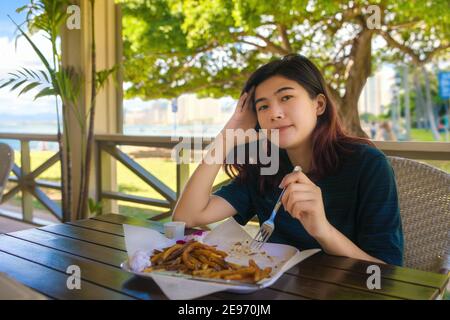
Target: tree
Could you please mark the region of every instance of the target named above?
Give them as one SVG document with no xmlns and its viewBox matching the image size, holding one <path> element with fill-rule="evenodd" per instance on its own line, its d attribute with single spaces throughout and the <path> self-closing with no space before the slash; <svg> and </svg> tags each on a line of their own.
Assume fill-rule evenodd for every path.
<svg viewBox="0 0 450 320">
<path fill-rule="evenodd" d="M 126 97 L 139 97 L 143 99 L 172 98 L 186 92 L 194 92 L 201 96 L 219 97 L 229 95 L 237 98 L 246 79 L 257 67 L 275 57 L 280 57 L 289 53 L 300 53 L 312 59 L 322 71 L 328 83 L 328 89 L 338 107 L 341 118 L 349 131 L 359 135 L 365 135 L 360 126 L 357 105 L 359 97 L 367 79 L 371 74 L 373 64 L 386 60 L 397 60 L 408 59 L 424 64 L 448 48 L 450 13 L 447 0 L 432 1 L 350 1 L 345 3 L 337 1 L 281 0 L 275 3 L 270 0 L 120 0 L 123 6 L 124 26 L 125 81 L 131 84 L 126 93 Z"/>
<path fill-rule="evenodd" d="M 407 131 L 408 119 L 407 112 L 408 108 L 407 104 L 407 100 L 409 100 L 409 107 L 411 124 L 414 128 L 431 130 L 433 138 L 437 141 L 441 140 L 441 136 L 438 130 L 438 124 L 446 114 L 446 100 L 441 98 L 438 93 L 438 81 L 437 76 L 438 66 L 434 62 L 429 69 L 425 70 L 420 67 L 412 72 L 405 73 L 405 65 L 395 67 L 396 73 L 396 83 L 392 90 L 395 96 L 391 104 L 387 106 L 387 111 L 386 117 L 392 117 L 392 112 L 400 117 L 404 117 L 405 123 L 405 128 Z M 409 99 L 407 97 L 405 87 L 405 81 L 407 81 L 407 86 L 409 89 Z M 363 114 L 360 119 L 367 118 L 367 115 Z"/>
</svg>

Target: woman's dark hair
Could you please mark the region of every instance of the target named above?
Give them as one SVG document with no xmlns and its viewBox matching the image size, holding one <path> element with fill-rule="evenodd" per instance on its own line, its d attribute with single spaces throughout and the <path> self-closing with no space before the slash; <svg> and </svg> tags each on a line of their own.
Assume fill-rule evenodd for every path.
<svg viewBox="0 0 450 320">
<path fill-rule="evenodd" d="M 351 153 L 353 148 L 357 144 L 364 144 L 373 145 L 370 140 L 349 135 L 345 133 L 338 118 L 337 111 L 326 88 L 325 82 L 319 69 L 306 57 L 296 54 L 290 54 L 280 59 L 274 60 L 258 68 L 249 78 L 244 86 L 242 93 L 247 92 L 269 78 L 278 75 L 297 82 L 307 91 L 312 100 L 322 93 L 326 98 L 326 107 L 324 113 L 318 116 L 317 124 L 312 134 L 312 162 L 308 176 L 314 180 L 335 173 L 342 163 L 342 156 Z M 279 150 L 280 168 L 275 175 L 258 175 L 262 166 L 258 158 L 255 164 L 250 164 L 247 158 L 244 164 L 225 164 L 225 170 L 230 178 L 237 178 L 243 182 L 249 179 L 258 179 L 259 185 L 258 189 L 261 194 L 278 186 L 282 179 L 289 171 L 289 160 L 286 150 L 274 148 L 269 141 L 267 146 L 269 154 L 273 150 Z M 250 98 L 255 113 L 254 94 Z M 260 130 L 259 123 L 255 129 Z"/>
</svg>

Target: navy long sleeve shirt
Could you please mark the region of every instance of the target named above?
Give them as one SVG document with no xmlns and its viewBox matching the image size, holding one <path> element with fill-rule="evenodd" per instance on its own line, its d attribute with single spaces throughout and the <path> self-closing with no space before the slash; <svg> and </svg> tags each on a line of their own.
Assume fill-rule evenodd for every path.
<svg viewBox="0 0 450 320">
<path fill-rule="evenodd" d="M 321 189 L 326 217 L 330 223 L 366 253 L 387 263 L 397 265 L 402 265 L 403 259 L 403 235 L 394 173 L 392 167 L 383 153 L 376 148 L 366 145 L 358 144 L 354 152 L 343 159 L 342 164 L 338 172 L 314 182 Z M 244 225 L 256 215 L 261 223 L 269 218 L 281 190 L 277 188 L 270 194 L 259 195 L 257 191 L 257 179 L 242 183 L 235 179 L 214 193 L 227 201 L 236 209 L 237 213 L 234 217 L 237 222 Z M 268 242 L 280 243 L 292 245 L 301 250 L 321 247 L 314 238 L 310 236 L 299 221 L 286 212 L 282 205 L 275 219 L 275 230 Z M 292 162 L 291 164 L 290 172 L 293 168 Z"/>
</svg>

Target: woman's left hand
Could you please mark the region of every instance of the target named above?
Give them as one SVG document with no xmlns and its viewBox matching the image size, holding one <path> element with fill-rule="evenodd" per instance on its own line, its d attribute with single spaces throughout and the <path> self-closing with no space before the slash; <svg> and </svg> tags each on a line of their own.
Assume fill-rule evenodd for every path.
<svg viewBox="0 0 450 320">
<path fill-rule="evenodd" d="M 321 189 L 317 186 L 302 172 L 293 172 L 284 177 L 280 185 L 283 189 L 286 185 L 287 187 L 282 199 L 282 203 L 286 211 L 293 217 L 299 220 L 309 234 L 317 240 L 325 238 L 330 231 L 331 226 L 326 217 L 323 204 Z"/>
</svg>

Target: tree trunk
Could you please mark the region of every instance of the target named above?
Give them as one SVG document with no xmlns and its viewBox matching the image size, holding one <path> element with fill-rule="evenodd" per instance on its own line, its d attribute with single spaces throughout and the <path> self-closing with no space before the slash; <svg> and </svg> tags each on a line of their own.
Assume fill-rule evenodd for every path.
<svg viewBox="0 0 450 320">
<path fill-rule="evenodd" d="M 358 106 L 358 97 L 350 99 L 343 100 L 343 104 L 338 107 L 340 111 L 340 118 L 343 125 L 347 133 L 360 137 L 368 138 L 368 135 L 362 130 L 359 117 Z"/>
<path fill-rule="evenodd" d="M 359 118 L 358 106 L 358 102 L 360 95 L 371 72 L 371 47 L 372 31 L 364 28 L 354 40 L 354 41 L 350 55 L 350 59 L 348 71 L 348 76 L 345 85 L 345 94 L 339 107 L 339 115 L 348 133 L 363 137 L 367 137 L 367 134 L 362 130 Z"/>
<path fill-rule="evenodd" d="M 423 66 L 422 66 L 421 70 L 422 70 L 424 77 L 425 81 L 426 97 L 426 111 L 430 124 L 430 128 L 432 132 L 433 136 L 436 141 L 440 141 L 440 135 L 437 129 L 436 123 L 433 111 L 432 103 L 431 98 L 430 83 L 428 74 Z"/>
<path fill-rule="evenodd" d="M 424 109 L 425 103 L 421 86 L 417 72 L 415 72 L 414 75 L 414 84 L 416 92 L 416 102 L 415 100 L 416 108 L 416 117 L 417 127 L 422 129 L 424 125 L 423 121 L 425 118 L 425 114 Z"/>
<path fill-rule="evenodd" d="M 405 94 L 404 93 L 405 111 L 406 132 L 406 139 L 410 141 L 411 135 L 411 124 L 410 103 L 410 97 L 409 76 L 409 70 L 407 65 L 404 66 L 403 78 L 403 82 Z"/>
</svg>

